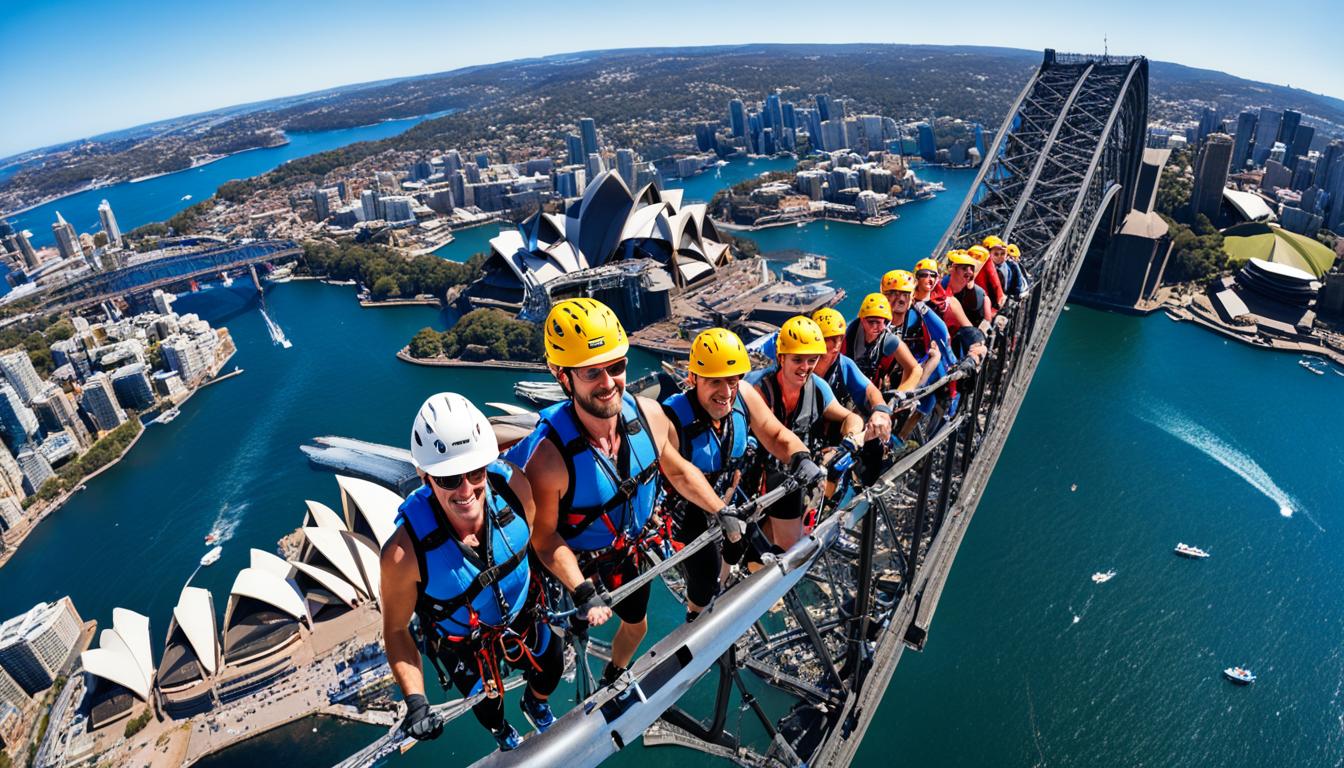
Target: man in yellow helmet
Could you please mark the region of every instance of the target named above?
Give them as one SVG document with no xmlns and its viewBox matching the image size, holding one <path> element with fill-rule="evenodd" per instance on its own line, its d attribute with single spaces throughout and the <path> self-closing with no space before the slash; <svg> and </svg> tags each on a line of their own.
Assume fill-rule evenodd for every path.
<svg viewBox="0 0 1344 768">
<path fill-rule="evenodd" d="M 838 423 L 846 450 L 857 451 L 862 443 L 863 423 L 861 417 L 840 404 L 828 384 L 814 372 L 818 362 L 826 352 L 826 344 L 820 327 L 812 319 L 796 315 L 784 323 L 776 343 L 777 364 L 755 371 L 747 375 L 747 382 L 756 387 L 775 416 L 807 445 L 809 450 L 818 453 L 826 446 L 827 424 Z M 769 518 L 763 527 L 776 547 L 786 551 L 802 536 L 805 495 L 801 489 L 771 506 L 766 512 Z M 787 468 L 776 462 L 759 462 L 745 482 L 748 496 L 776 487 L 785 480 Z"/>
<path fill-rule="evenodd" d="M 609 608 L 600 596 L 594 578 L 611 590 L 637 575 L 642 566 L 642 544 L 655 502 L 659 472 L 670 488 L 702 509 L 713 510 L 730 539 L 739 539 L 746 526 L 724 505 L 702 473 L 669 444 L 670 423 L 657 402 L 625 392 L 628 343 L 624 330 L 611 308 L 587 298 L 560 301 L 552 308 L 545 321 L 544 340 L 548 366 L 570 399 L 543 410 L 524 469 L 532 488 L 536 509 L 531 544 L 543 563 L 572 594 L 581 619 L 598 626 L 615 614 L 622 620 L 612 645 L 612 659 L 601 678 L 604 685 L 616 679 L 628 666 L 647 630 L 648 584 Z"/>
<path fill-rule="evenodd" d="M 827 350 L 816 366 L 815 373 L 826 381 L 842 405 L 863 415 L 867 414 L 864 433 L 870 438 L 876 438 L 884 442 L 890 437 L 892 410 L 887 404 L 878 385 L 858 363 L 845 352 L 847 331 L 853 331 L 839 311 L 829 307 L 817 310 L 812 317 L 822 331 Z"/>
<path fill-rule="evenodd" d="M 780 462 L 785 462 L 793 475 L 806 487 L 825 479 L 825 472 L 815 462 L 806 445 L 777 419 L 759 393 L 742 379 L 752 370 L 747 350 L 738 335 L 721 327 L 702 331 L 692 342 L 689 358 L 689 390 L 673 395 L 662 402 L 671 426 L 669 443 L 706 475 L 725 503 L 733 498 L 748 457 L 748 438 L 754 435 L 761 446 Z M 718 547 L 706 547 L 685 560 L 687 621 L 693 621 L 718 593 L 723 570 Z M 671 489 L 662 509 L 678 521 L 674 539 L 687 544 L 706 531 L 711 511 L 686 501 Z M 731 544 L 724 547 L 725 559 L 735 563 L 741 556 Z"/>
<path fill-rule="evenodd" d="M 992 253 L 987 245 L 974 245 L 966 251 L 978 262 L 974 279 L 975 283 L 983 289 L 996 311 L 1003 306 L 1005 298 L 1004 291 L 997 271 L 992 260 Z M 1002 239 L 992 236 L 986 239 L 986 243 L 995 242 L 1002 244 Z M 1001 244 L 998 249 L 1003 250 Z"/>
<path fill-rule="evenodd" d="M 951 348 L 951 341 L 947 326 L 937 312 L 924 301 L 915 301 L 916 278 L 910 271 L 893 269 L 884 275 L 881 288 L 891 307 L 893 318 L 892 325 L 921 366 L 921 375 L 917 386 L 923 386 L 947 373 L 958 359 Z M 919 418 L 911 416 L 899 429 L 899 438 L 904 441 L 910 438 L 919 424 Z M 929 394 L 920 401 L 918 412 L 924 415 L 931 413 L 936 402 L 936 394 Z"/>
<path fill-rule="evenodd" d="M 1009 297 L 1020 297 L 1026 293 L 1029 288 L 1025 273 L 1018 259 L 1020 252 L 1017 244 L 1004 244 L 999 247 L 990 247 L 990 253 L 1005 293 Z M 987 243 L 991 238 L 986 238 Z"/>
</svg>

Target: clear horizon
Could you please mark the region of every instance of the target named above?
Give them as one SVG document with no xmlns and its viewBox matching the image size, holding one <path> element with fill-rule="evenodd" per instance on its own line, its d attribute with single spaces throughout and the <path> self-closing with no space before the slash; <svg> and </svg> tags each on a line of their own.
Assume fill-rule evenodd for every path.
<svg viewBox="0 0 1344 768">
<path fill-rule="evenodd" d="M 820 26 L 801 23 L 815 6 L 793 0 L 780 0 L 769 14 L 695 0 L 679 5 L 678 15 L 713 19 L 714 23 L 677 26 L 650 24 L 645 9 L 603 0 L 572 14 L 556 14 L 552 5 L 531 1 L 512 4 L 511 10 L 409 3 L 397 14 L 370 15 L 368 5 L 342 0 L 275 5 L 249 0 L 199 6 L 154 0 L 142 3 L 48 0 L 11 8 L 0 22 L 0 43 L 7 52 L 7 65 L 0 73 L 0 89 L 24 120 L 11 122 L 0 141 L 0 157 L 176 117 L 331 88 L 527 58 L 598 49 L 782 43 L 882 43 L 985 46 L 1094 52 L 1104 48 L 1323 94 L 1344 98 L 1344 55 L 1331 38 L 1331 9 L 1324 0 L 1310 0 L 1293 11 L 1297 23 L 1292 28 L 1296 48 L 1316 55 L 1283 58 L 1275 45 L 1255 44 L 1233 50 L 1222 41 L 1242 39 L 1254 20 L 1265 16 L 1263 3 L 1206 1 L 1180 7 L 1144 0 L 1119 8 L 1080 8 L 1062 0 L 1035 3 L 1030 13 L 1000 14 L 994 25 L 963 23 L 1000 12 L 1002 4 L 971 0 L 948 22 L 912 30 L 907 19 L 870 0 L 850 5 L 853 18 L 887 22 L 899 39 L 884 40 L 871 23 Z M 53 49 L 61 31 L 73 44 Z M 546 34 L 528 32 L 544 23 Z M 812 37 L 800 41 L 797 29 Z"/>
</svg>

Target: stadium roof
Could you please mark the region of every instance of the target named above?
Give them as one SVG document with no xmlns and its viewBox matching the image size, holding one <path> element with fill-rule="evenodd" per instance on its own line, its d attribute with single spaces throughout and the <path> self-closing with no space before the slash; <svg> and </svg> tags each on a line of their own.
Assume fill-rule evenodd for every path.
<svg viewBox="0 0 1344 768">
<path fill-rule="evenodd" d="M 1230 263 L 1235 266 L 1243 265 L 1253 258 L 1290 267 L 1309 273 L 1317 279 L 1322 278 L 1333 266 L 1337 257 L 1333 250 L 1313 238 L 1288 231 L 1276 225 L 1257 222 L 1249 222 L 1230 227 L 1222 231 L 1224 239 L 1224 250 L 1228 253 Z"/>
<path fill-rule="evenodd" d="M 342 504 L 345 515 L 346 528 L 354 533 L 366 529 L 373 532 L 376 545 L 380 548 L 390 539 L 396 528 L 396 519 L 402 498 L 388 489 L 368 481 L 352 477 L 338 475 L 337 480 L 342 493 Z"/>
</svg>

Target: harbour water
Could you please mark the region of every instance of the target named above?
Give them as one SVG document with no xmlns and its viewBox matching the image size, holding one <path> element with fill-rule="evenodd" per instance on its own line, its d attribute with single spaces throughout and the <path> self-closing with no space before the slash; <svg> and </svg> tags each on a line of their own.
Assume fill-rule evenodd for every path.
<svg viewBox="0 0 1344 768">
<path fill-rule="evenodd" d="M 1344 413 L 1338 408 L 1344 379 L 1304 374 L 1292 358 L 1232 345 L 1191 326 L 1072 308 L 1062 317 L 958 558 L 924 654 L 906 654 L 856 764 L 886 765 L 894 752 L 915 765 L 1337 765 L 1344 748 L 1344 668 L 1340 497 L 1344 497 Z M 212 590 L 221 614 L 233 575 L 246 564 L 248 546 L 268 550 L 301 520 L 304 498 L 337 504 L 334 480 L 309 468 L 296 446 L 315 435 L 338 434 L 402 445 L 415 408 L 428 393 L 451 388 L 481 402 L 507 399 L 515 373 L 422 368 L 398 362 L 392 353 L 423 325 L 445 326 L 448 317 L 425 306 L 360 310 L 350 289 L 296 281 L 271 290 L 266 305 L 294 345 L 276 348 L 255 308 L 207 294 L 184 297 L 181 308 L 231 328 L 245 374 L 199 392 L 170 425 L 153 425 L 128 457 L 41 525 L 0 573 L 0 616 L 13 615 L 39 601 L 70 593 L 83 616 L 106 623 L 118 604 L 148 613 L 157 650 L 178 592 L 205 550 L 201 537 L 216 526 L 226 531 L 223 558 L 193 582 Z M 752 233 L 765 251 L 790 247 L 832 256 L 831 273 L 854 306 L 884 270 L 926 256 L 960 203 L 973 174 L 927 169 L 920 174 L 949 188 L 936 199 L 903 206 L 900 220 L 880 230 L 831 222 Z M 259 754 L 288 755 L 290 765 L 329 765 L 378 735 L 378 729 L 321 722 L 292 726 L 209 760 L 211 767 L 254 765 Z M 392 764 L 411 766 L 466 764 L 493 744 L 468 716 L 436 742 L 418 746 Z M 673 766 L 689 758 L 678 750 L 631 747 L 613 765 Z M 1261 678 L 1250 688 L 1232 688 L 1217 673 L 1233 663 L 1250 666 Z M 652 617 L 654 635 L 681 620 L 669 597 L 658 594 Z M 1170 553 L 1178 540 L 1212 551 L 1208 561 L 1182 561 Z M 745 177 L 766 169 L 736 164 L 722 170 Z M 1095 586 L 1089 574 L 1114 568 L 1114 580 Z M 780 713 L 787 700 L 766 694 L 767 708 Z"/>
<path fill-rule="evenodd" d="M 32 230 L 32 244 L 38 247 L 54 244 L 51 228 L 58 210 L 78 232 L 95 232 L 101 229 L 97 207 L 103 199 L 109 200 L 123 233 L 147 223 L 165 220 L 194 203 L 207 199 L 226 181 L 253 177 L 271 170 L 287 161 L 363 141 L 372 141 L 395 136 L 421 121 L 448 114 L 444 112 L 337 130 L 287 133 L 288 143 L 277 147 L 251 150 L 234 154 L 208 164 L 136 182 L 126 182 L 69 195 L 8 217 L 14 228 Z"/>
</svg>

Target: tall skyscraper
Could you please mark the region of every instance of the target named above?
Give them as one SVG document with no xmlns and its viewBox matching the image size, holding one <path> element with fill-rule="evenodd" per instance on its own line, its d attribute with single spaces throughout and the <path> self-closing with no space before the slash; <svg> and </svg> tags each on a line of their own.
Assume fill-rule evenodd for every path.
<svg viewBox="0 0 1344 768">
<path fill-rule="evenodd" d="M 598 153 L 593 153 L 588 155 L 586 163 L 586 174 L 588 179 L 592 180 L 606 170 L 604 160 Z"/>
<path fill-rule="evenodd" d="M 731 99 L 729 107 L 729 119 L 731 134 L 734 138 L 740 138 L 746 136 L 747 126 L 746 110 L 743 102 L 739 99 Z"/>
<path fill-rule="evenodd" d="M 1286 156 L 1286 164 L 1295 170 L 1299 160 L 1307 155 L 1314 137 L 1315 127 L 1299 125 L 1295 132 L 1293 141 Z"/>
<path fill-rule="evenodd" d="M 58 385 L 50 384 L 44 392 L 33 400 L 31 404 L 40 426 L 49 433 L 59 432 L 63 430 L 69 432 L 81 450 L 85 449 L 92 444 L 92 440 L 70 397 Z"/>
<path fill-rule="evenodd" d="M 81 404 L 99 430 L 108 431 L 116 428 L 126 421 L 126 414 L 117 401 L 111 382 L 106 373 L 100 372 L 89 377 L 85 382 L 81 398 Z M 165 357 L 169 356 L 169 350 L 165 348 Z"/>
<path fill-rule="evenodd" d="M 598 137 L 595 121 L 591 118 L 582 118 L 579 123 L 581 137 L 584 155 L 586 157 L 600 152 Z"/>
<path fill-rule="evenodd" d="M 920 123 L 918 126 L 918 144 L 921 157 L 927 162 L 932 162 L 936 161 L 937 152 L 935 135 L 931 126 L 929 123 Z"/>
<path fill-rule="evenodd" d="M 97 208 L 102 228 L 107 237 L 109 247 L 123 247 L 123 237 L 115 216 L 108 200 L 103 199 Z"/>
<path fill-rule="evenodd" d="M 567 165 L 581 165 L 585 162 L 586 156 L 584 152 L 581 138 L 573 134 L 566 134 Z"/>
<path fill-rule="evenodd" d="M 826 94 L 818 94 L 815 98 L 819 119 L 821 121 L 825 121 L 831 119 L 830 104 L 830 97 Z"/>
<path fill-rule="evenodd" d="M 39 255 L 31 244 L 30 239 L 32 233 L 26 230 L 18 229 L 14 232 L 13 239 L 23 259 L 24 263 L 29 270 L 35 269 L 41 265 L 42 261 Z"/>
<path fill-rule="evenodd" d="M 15 453 L 31 442 L 39 427 L 38 421 L 32 410 L 22 402 L 16 391 L 7 383 L 0 383 L 0 429 L 10 450 Z"/>
<path fill-rule="evenodd" d="M 24 613 L 0 624 L 0 666 L 30 695 L 40 692 L 50 686 L 71 655 L 82 631 L 82 621 L 68 597 L 49 603 L 41 603 Z"/>
<path fill-rule="evenodd" d="M 776 91 L 767 95 L 764 112 L 766 114 L 767 126 L 774 129 L 777 136 L 783 127 L 783 121 L 781 97 L 779 92 Z"/>
<path fill-rule="evenodd" d="M 33 442 L 17 453 L 15 459 L 21 469 L 24 479 L 25 489 L 31 494 L 36 494 L 51 477 L 55 474 L 50 463 L 39 449 L 39 445 Z"/>
<path fill-rule="evenodd" d="M 34 367 L 26 351 L 21 348 L 15 348 L 0 354 L 0 373 L 19 394 L 25 404 L 30 403 L 45 387 L 44 383 Z"/>
<path fill-rule="evenodd" d="M 1255 165 L 1262 166 L 1269 157 L 1278 136 L 1283 117 L 1280 112 L 1266 108 L 1261 108 L 1259 114 L 1255 131 L 1254 144 L 1252 155 Z"/>
<path fill-rule="evenodd" d="M 1246 163 L 1250 158 L 1253 146 L 1253 141 L 1257 121 L 1256 114 L 1248 111 L 1240 112 L 1237 125 L 1231 165 L 1234 172 L 1239 172 L 1244 170 Z"/>
<path fill-rule="evenodd" d="M 795 105 L 791 102 L 786 102 L 782 105 L 783 127 L 791 131 L 796 131 L 798 127 Z"/>
<path fill-rule="evenodd" d="M 636 165 L 637 159 L 633 149 L 621 148 L 616 150 L 616 160 L 617 170 L 619 174 L 631 190 L 635 190 L 637 179 Z"/>
<path fill-rule="evenodd" d="M 1201 112 L 1201 116 L 1197 131 L 1196 139 L 1197 143 L 1202 143 L 1207 136 L 1212 133 L 1218 131 L 1220 119 L 1216 108 L 1204 107 Z"/>
<path fill-rule="evenodd" d="M 52 224 L 52 230 L 61 258 L 65 259 L 76 258 L 85 259 L 85 253 L 74 229 L 63 217 L 59 211 L 55 213 L 58 221 Z"/>
<path fill-rule="evenodd" d="M 1231 161 L 1234 144 L 1232 137 L 1222 133 L 1212 133 L 1206 138 L 1196 161 L 1194 185 L 1190 200 L 1192 220 L 1197 214 L 1204 214 L 1210 221 L 1216 224 Z"/>
<path fill-rule="evenodd" d="M 1290 148 L 1294 142 L 1296 133 L 1300 124 L 1301 118 L 1301 113 L 1294 110 L 1284 110 L 1277 140 L 1283 143 Z"/>
</svg>

